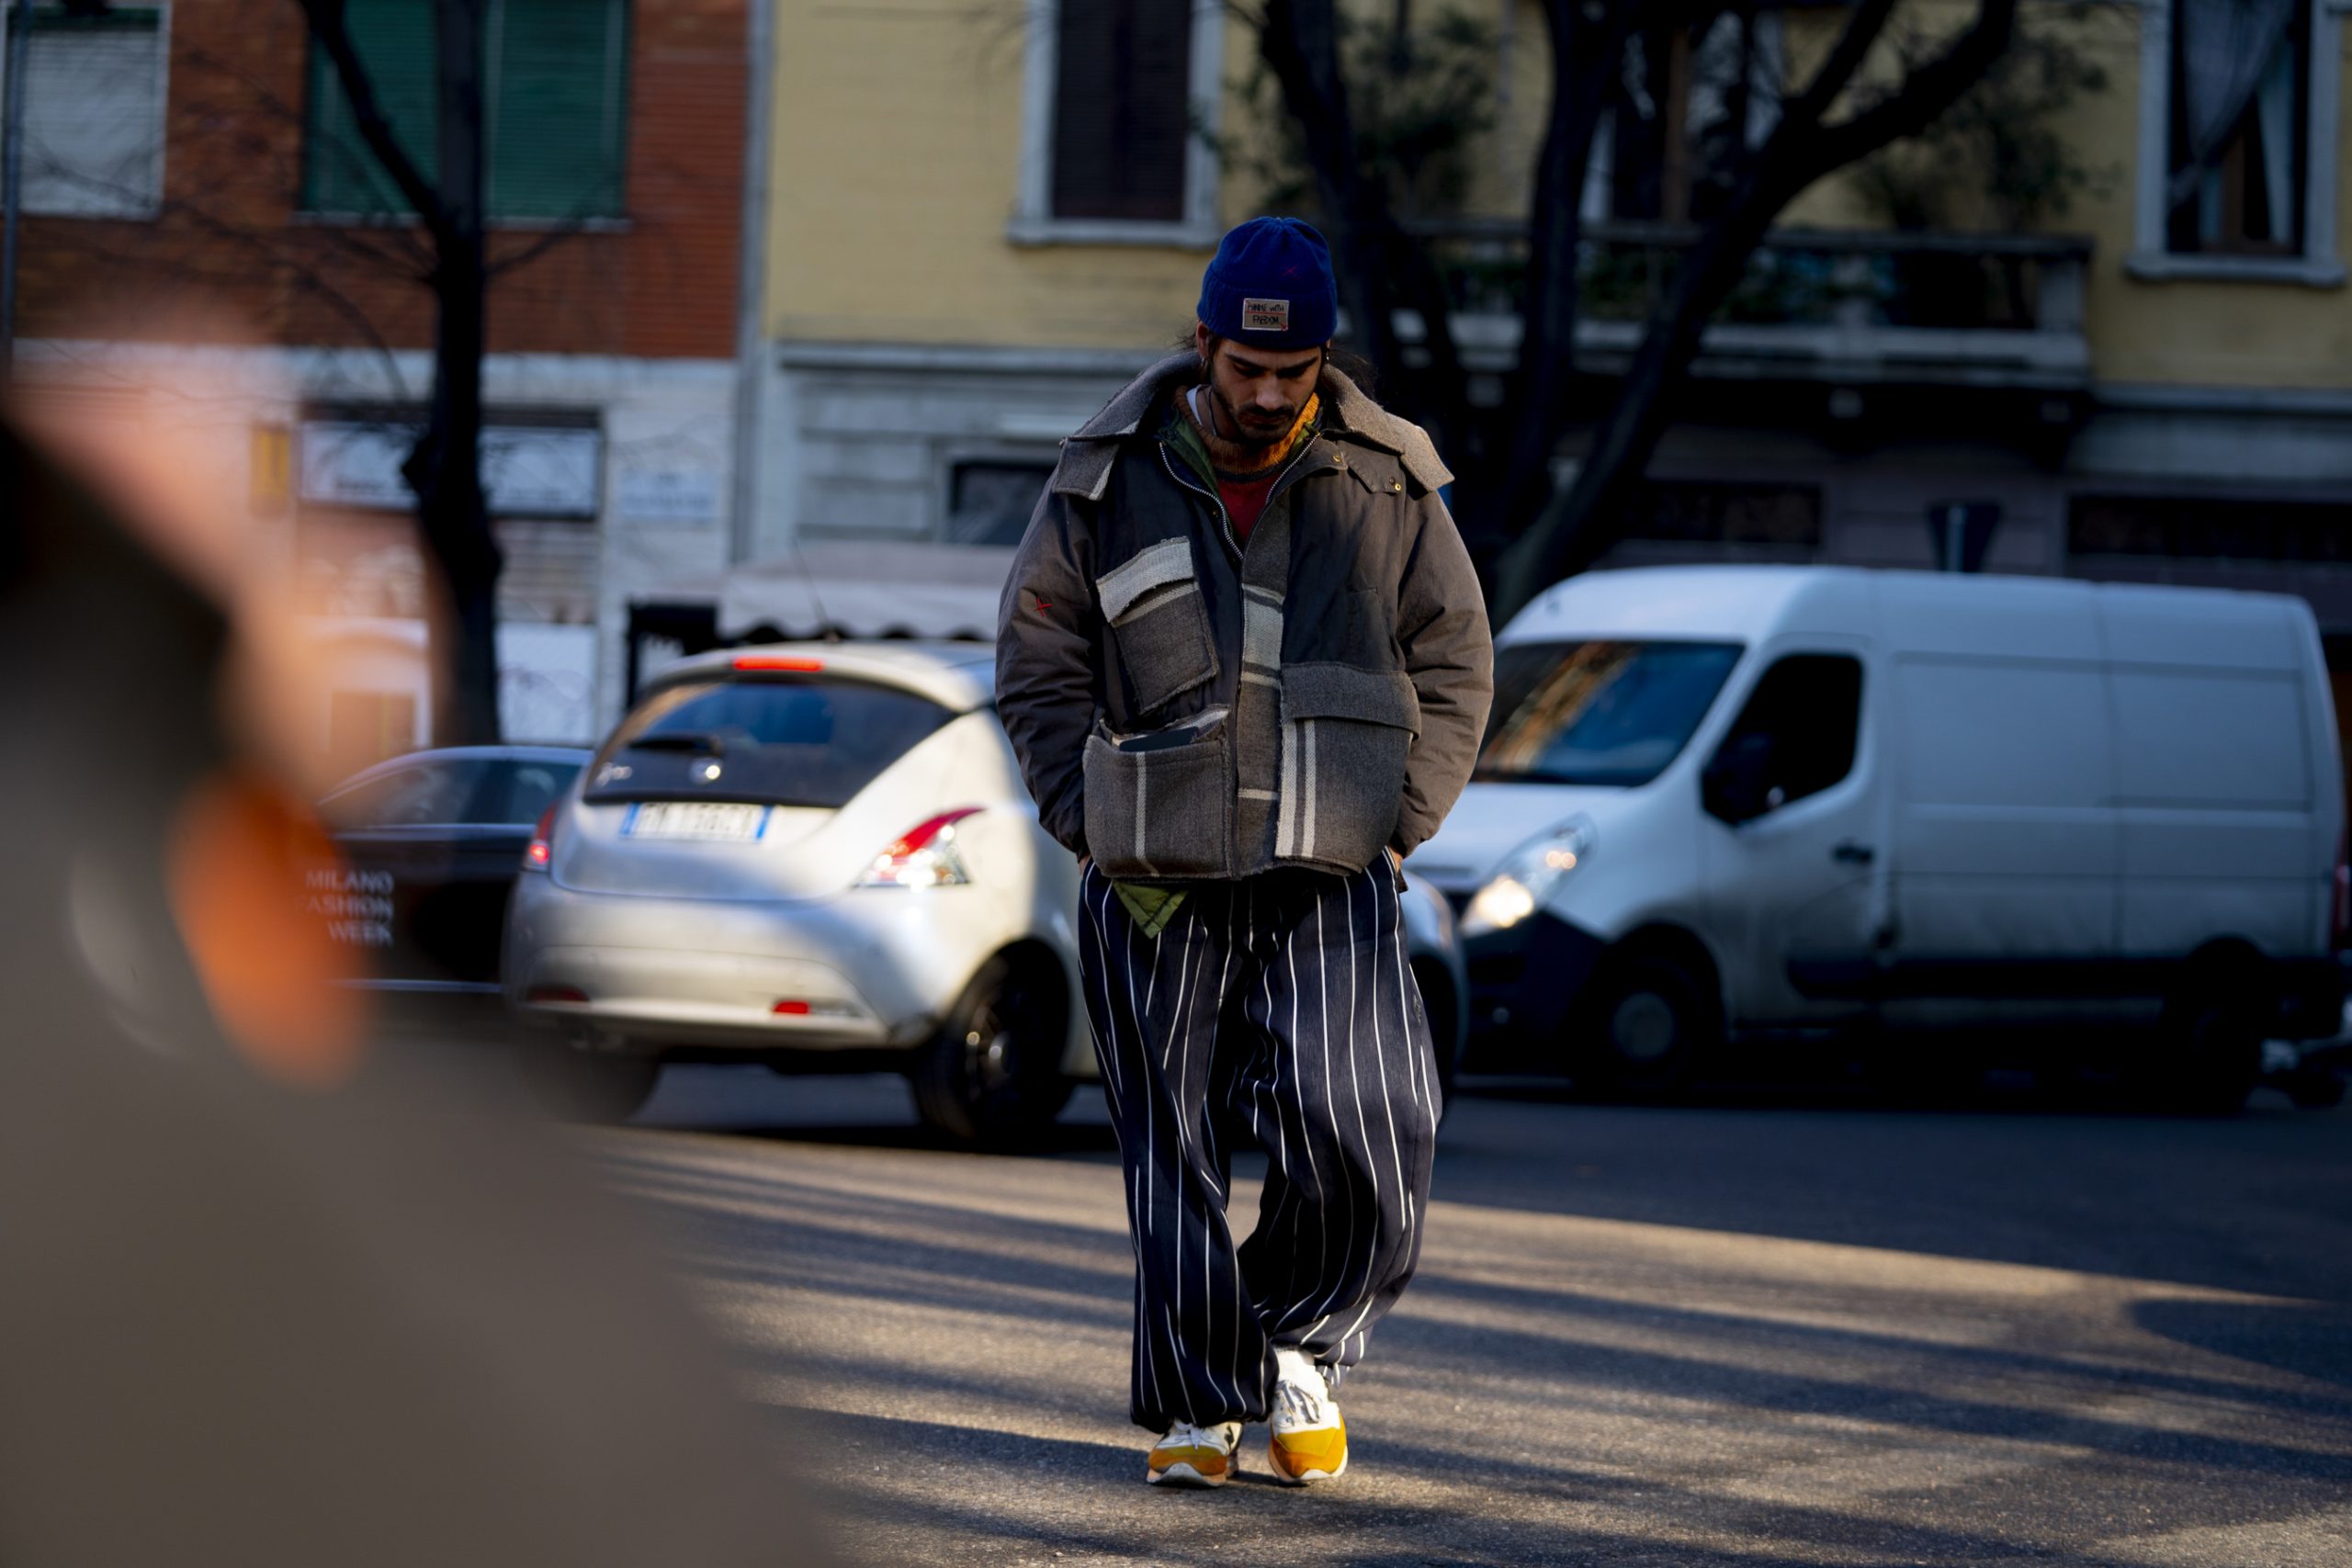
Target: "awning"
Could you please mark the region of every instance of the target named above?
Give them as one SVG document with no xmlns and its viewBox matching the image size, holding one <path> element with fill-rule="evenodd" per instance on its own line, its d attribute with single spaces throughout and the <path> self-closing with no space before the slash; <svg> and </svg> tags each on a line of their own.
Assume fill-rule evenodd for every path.
<svg viewBox="0 0 2352 1568">
<path fill-rule="evenodd" d="M 914 543 L 827 540 L 804 544 L 785 556 L 668 582 L 629 595 L 638 604 L 709 604 L 716 607 L 719 636 L 731 639 L 755 635 L 801 639 L 829 637 L 994 640 L 999 602 L 1015 551 L 1009 547 Z"/>
</svg>

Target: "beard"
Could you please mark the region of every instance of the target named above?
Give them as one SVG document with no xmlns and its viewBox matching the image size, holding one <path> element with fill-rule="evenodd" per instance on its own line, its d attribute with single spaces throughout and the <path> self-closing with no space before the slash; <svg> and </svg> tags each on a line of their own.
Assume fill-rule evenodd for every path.
<svg viewBox="0 0 2352 1568">
<path fill-rule="evenodd" d="M 1299 415 L 1296 408 L 1289 409 L 1278 415 L 1267 415 L 1255 409 L 1237 406 L 1211 381 L 1207 389 L 1225 417 L 1226 423 L 1236 433 L 1235 444 L 1242 446 L 1261 448 L 1272 446 L 1286 435 Z"/>
</svg>

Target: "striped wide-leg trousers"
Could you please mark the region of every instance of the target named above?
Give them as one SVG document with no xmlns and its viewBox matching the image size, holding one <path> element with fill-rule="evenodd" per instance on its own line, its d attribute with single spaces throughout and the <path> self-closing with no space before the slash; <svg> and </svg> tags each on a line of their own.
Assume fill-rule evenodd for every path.
<svg viewBox="0 0 2352 1568">
<path fill-rule="evenodd" d="M 1278 1348 L 1304 1350 L 1336 1388 L 1411 1276 L 1419 1255 L 1440 1104 L 1429 1025 L 1406 955 L 1398 878 L 1385 858 L 1348 877 L 1287 868 L 1239 882 L 1197 886 L 1158 934 L 1145 935 L 1107 880 L 1089 865 L 1081 882 L 1080 945 L 1086 1003 L 1120 1146 L 1136 1269 L 1131 1416 L 1148 1429 L 1266 1417 Z M 1269 1163 L 1255 1230 L 1237 1245 L 1227 1221 L 1230 1151 L 1244 1140 L 1264 1150 Z"/>
</svg>

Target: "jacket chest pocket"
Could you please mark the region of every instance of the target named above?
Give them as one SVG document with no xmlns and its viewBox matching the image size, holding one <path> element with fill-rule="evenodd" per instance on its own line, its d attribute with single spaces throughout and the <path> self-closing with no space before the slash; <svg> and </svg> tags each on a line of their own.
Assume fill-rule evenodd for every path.
<svg viewBox="0 0 2352 1568">
<path fill-rule="evenodd" d="M 1216 678 L 1219 667 L 1206 608 L 1196 576 L 1190 541 L 1176 537 L 1152 545 L 1095 581 L 1101 612 L 1116 637 L 1119 659 L 1134 695 L 1138 719 L 1182 693 Z"/>
<path fill-rule="evenodd" d="M 1410 750 L 1419 732 L 1419 712 L 1417 693 L 1403 672 L 1334 663 L 1306 663 L 1284 667 L 1282 682 L 1281 821 L 1277 830 L 1277 859 L 1319 863 L 1351 871 L 1370 864 L 1392 838 L 1401 808 Z"/>
</svg>

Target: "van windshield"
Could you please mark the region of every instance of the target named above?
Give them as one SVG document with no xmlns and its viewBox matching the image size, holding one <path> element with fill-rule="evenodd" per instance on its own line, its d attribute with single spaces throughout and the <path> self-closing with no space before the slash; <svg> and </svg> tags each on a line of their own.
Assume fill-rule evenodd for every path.
<svg viewBox="0 0 2352 1568">
<path fill-rule="evenodd" d="M 625 719 L 591 766 L 584 798 L 592 804 L 684 798 L 839 808 L 897 760 L 955 716 L 947 708 L 914 694 L 888 686 L 833 678 L 793 679 L 763 678 L 683 682 L 652 694 Z"/>
<path fill-rule="evenodd" d="M 1510 644 L 1497 650 L 1494 705 L 1474 778 L 1483 781 L 1632 786 L 1648 783 L 1667 767 L 1686 744 L 1742 653 L 1738 643 L 1586 640 Z"/>
</svg>

